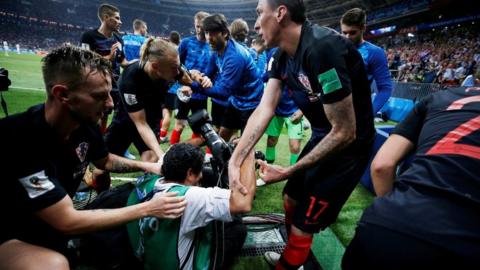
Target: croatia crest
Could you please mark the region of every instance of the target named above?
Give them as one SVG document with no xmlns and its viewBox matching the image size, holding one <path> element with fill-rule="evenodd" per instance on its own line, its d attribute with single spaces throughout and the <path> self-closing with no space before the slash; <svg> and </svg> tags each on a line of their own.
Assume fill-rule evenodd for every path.
<svg viewBox="0 0 480 270">
<path fill-rule="evenodd" d="M 89 148 L 89 143 L 85 142 L 81 142 L 76 149 L 76 152 L 77 156 L 81 162 L 84 162 L 86 157 L 87 152 Z"/>
</svg>

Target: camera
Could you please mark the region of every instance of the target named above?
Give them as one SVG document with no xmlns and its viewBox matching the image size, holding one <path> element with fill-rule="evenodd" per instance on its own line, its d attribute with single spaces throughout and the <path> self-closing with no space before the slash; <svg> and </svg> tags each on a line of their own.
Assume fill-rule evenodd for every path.
<svg viewBox="0 0 480 270">
<path fill-rule="evenodd" d="M 204 109 L 194 113 L 188 118 L 188 122 L 193 132 L 201 135 L 205 140 L 207 145 L 211 150 L 212 154 L 212 158 L 210 162 L 210 168 L 206 168 L 207 170 L 211 169 L 213 174 L 218 180 L 216 185 L 223 188 L 228 188 L 228 162 L 236 145 L 226 142 L 217 134 L 213 128 L 211 119 L 207 111 Z M 255 151 L 255 159 L 265 160 L 265 155 L 260 151 Z"/>
<path fill-rule="evenodd" d="M 213 170 L 213 174 L 217 176 L 218 180 L 217 185 L 224 188 L 228 188 L 228 168 L 227 170 L 228 163 L 234 148 L 233 144 L 227 143 L 217 134 L 213 128 L 209 114 L 206 110 L 200 110 L 191 115 L 188 119 L 188 122 L 193 132 L 201 135 L 205 140 L 207 145 L 211 150 L 212 154 L 212 158 L 210 162 L 211 168 Z"/>
</svg>

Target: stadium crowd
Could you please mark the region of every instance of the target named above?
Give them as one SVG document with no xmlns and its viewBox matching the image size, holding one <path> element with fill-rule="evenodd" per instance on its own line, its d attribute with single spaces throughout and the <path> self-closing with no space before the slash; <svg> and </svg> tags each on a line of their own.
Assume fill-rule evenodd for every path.
<svg viewBox="0 0 480 270">
<path fill-rule="evenodd" d="M 387 49 L 387 55 L 390 69 L 395 70 L 396 80 L 400 82 L 412 82 L 435 83 L 441 84 L 447 86 L 459 86 L 468 75 L 475 75 L 478 79 L 477 69 L 480 58 L 480 29 L 478 25 L 465 25 L 460 27 L 444 28 L 439 30 L 420 33 L 411 38 L 407 34 L 391 36 L 380 40 L 376 43 Z"/>
</svg>

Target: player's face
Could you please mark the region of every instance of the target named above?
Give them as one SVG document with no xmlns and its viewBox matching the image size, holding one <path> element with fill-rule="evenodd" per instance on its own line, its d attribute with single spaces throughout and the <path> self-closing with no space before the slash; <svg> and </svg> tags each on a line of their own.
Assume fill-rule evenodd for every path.
<svg viewBox="0 0 480 270">
<path fill-rule="evenodd" d="M 355 44 L 359 44 L 361 42 L 363 35 L 363 28 L 359 26 L 353 26 L 355 25 L 350 26 L 345 24 L 341 24 L 341 31 L 344 36 L 350 40 Z"/>
<path fill-rule="evenodd" d="M 112 31 L 116 31 L 116 32 L 120 31 L 120 28 L 122 24 L 119 12 L 115 12 L 110 16 L 106 16 L 106 20 L 105 21 L 108 28 Z"/>
<path fill-rule="evenodd" d="M 174 81 L 176 76 L 179 74 L 180 62 L 180 60 L 178 54 L 173 54 L 175 55 L 169 55 L 165 57 L 162 61 L 159 61 L 152 63 L 153 67 L 155 71 L 155 78 L 153 79 L 162 79 L 168 81 Z"/>
<path fill-rule="evenodd" d="M 220 31 L 210 32 L 206 31 L 205 33 L 206 39 L 213 51 L 220 51 L 224 48 L 225 48 L 227 41 L 226 36 L 227 36 L 226 32 L 225 34 Z"/>
<path fill-rule="evenodd" d="M 141 27 L 140 30 L 140 34 L 141 36 L 145 36 L 147 35 L 147 31 L 148 29 L 146 25 L 145 25 Z"/>
<path fill-rule="evenodd" d="M 267 0 L 259 0 L 258 4 L 256 9 L 258 17 L 255 23 L 255 29 L 258 34 L 264 39 L 266 47 L 273 47 L 278 46 L 279 40 L 278 40 L 280 28 L 276 18 L 277 11 L 271 8 Z"/>
<path fill-rule="evenodd" d="M 72 117 L 80 123 L 95 124 L 109 111 L 113 109 L 114 104 L 110 92 L 112 87 L 110 74 L 105 74 L 99 71 L 89 73 L 87 71 L 88 76 L 84 82 L 72 90 L 68 90 L 68 104 Z"/>
<path fill-rule="evenodd" d="M 196 35 L 199 40 L 205 40 L 205 32 L 203 31 L 202 20 L 199 20 L 195 19 L 194 23 Z"/>
</svg>

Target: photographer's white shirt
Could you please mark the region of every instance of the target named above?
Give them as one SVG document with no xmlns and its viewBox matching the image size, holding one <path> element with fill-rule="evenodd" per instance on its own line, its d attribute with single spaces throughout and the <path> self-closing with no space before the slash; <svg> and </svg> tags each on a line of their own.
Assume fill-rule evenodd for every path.
<svg viewBox="0 0 480 270">
<path fill-rule="evenodd" d="M 195 237 L 195 229 L 206 226 L 210 221 L 217 220 L 228 222 L 232 220 L 230 209 L 230 199 L 231 191 L 228 189 L 223 189 L 216 187 L 210 188 L 206 188 L 194 186 L 190 186 L 185 195 L 187 203 L 184 213 L 181 218 L 180 230 L 178 239 L 177 252 L 180 261 L 180 265 L 182 265 L 187 256 L 191 246 Z M 155 186 L 159 191 L 166 192 L 173 186 L 180 185 L 176 183 L 166 183 L 162 181 L 158 181 Z M 189 260 L 183 269 L 192 269 L 193 265 L 193 256 L 190 256 Z"/>
</svg>

